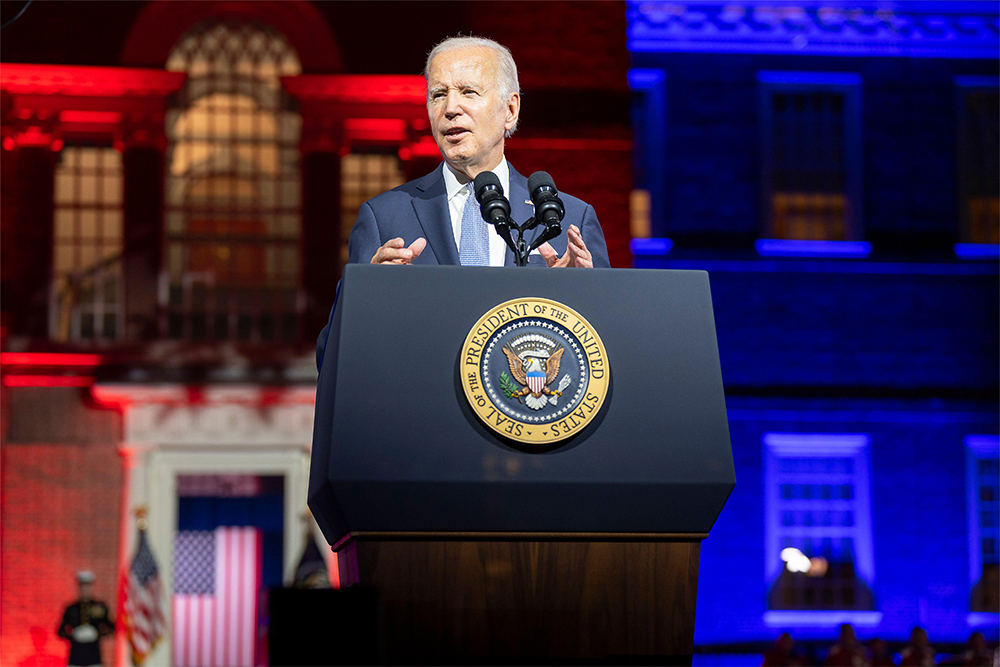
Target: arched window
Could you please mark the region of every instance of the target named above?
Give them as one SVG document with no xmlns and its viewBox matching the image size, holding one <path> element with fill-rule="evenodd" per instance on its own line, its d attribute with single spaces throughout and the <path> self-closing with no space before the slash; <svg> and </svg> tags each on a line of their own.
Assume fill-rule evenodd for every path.
<svg viewBox="0 0 1000 667">
<path fill-rule="evenodd" d="M 299 290 L 299 237 L 301 210 L 299 163 L 300 116 L 281 86 L 280 77 L 301 73 L 298 55 L 282 35 L 263 24 L 214 21 L 196 27 L 183 36 L 168 58 L 167 69 L 188 73 L 187 83 L 172 104 L 165 123 L 169 145 L 166 168 L 166 253 L 160 300 L 165 301 L 165 334 L 170 338 L 259 342 L 292 341 L 298 338 Z"/>
</svg>

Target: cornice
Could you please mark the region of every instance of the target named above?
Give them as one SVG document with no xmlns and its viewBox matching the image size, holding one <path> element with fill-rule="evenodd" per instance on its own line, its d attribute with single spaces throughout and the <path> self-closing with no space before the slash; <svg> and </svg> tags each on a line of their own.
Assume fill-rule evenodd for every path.
<svg viewBox="0 0 1000 667">
<path fill-rule="evenodd" d="M 187 77 L 185 73 L 162 70 L 133 68 L 19 64 L 4 63 L 0 68 L 0 89 L 13 94 L 23 95 L 91 97 L 164 97 L 180 89 Z"/>
<path fill-rule="evenodd" d="M 634 52 L 688 52 L 761 53 L 799 55 L 935 57 L 958 59 L 996 59 L 1000 49 L 1000 16 L 993 2 L 873 2 L 848 4 L 839 2 L 731 2 L 723 4 L 633 1 L 627 5 L 629 49 Z"/>
</svg>

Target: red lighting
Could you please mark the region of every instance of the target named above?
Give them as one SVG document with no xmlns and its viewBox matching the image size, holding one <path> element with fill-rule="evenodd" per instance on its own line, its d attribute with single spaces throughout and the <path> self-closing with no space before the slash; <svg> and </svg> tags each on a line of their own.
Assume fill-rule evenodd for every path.
<svg viewBox="0 0 1000 667">
<path fill-rule="evenodd" d="M 422 75 L 300 75 L 281 77 L 283 86 L 294 97 L 300 100 L 312 100 L 390 104 L 408 104 L 423 109 L 426 103 L 426 84 Z"/>
<path fill-rule="evenodd" d="M 374 141 L 403 142 L 406 138 L 407 134 L 405 120 L 388 118 L 349 118 L 344 121 L 344 128 L 350 140 L 359 141 L 367 140 Z"/>
<path fill-rule="evenodd" d="M 53 141 L 51 145 L 51 151 L 58 152 L 62 150 L 64 146 L 63 140 L 59 139 Z"/>
<path fill-rule="evenodd" d="M 35 375 L 12 375 L 3 377 L 3 385 L 10 387 L 88 387 L 92 386 L 94 382 L 94 378 L 85 376 L 57 376 Z"/>
<path fill-rule="evenodd" d="M 5 150 L 9 151 L 13 151 L 17 145 L 12 137 L 7 137 L 3 139 L 2 145 Z"/>
<path fill-rule="evenodd" d="M 102 97 L 165 96 L 178 90 L 186 79 L 185 73 L 160 70 L 117 67 L 87 67 L 60 65 L 40 65 L 5 63 L 0 75 L 0 87 L 12 94 L 77 96 L 86 97 Z"/>
<path fill-rule="evenodd" d="M 39 366 L 99 366 L 102 362 L 102 356 L 98 354 L 76 353 L 24 353 L 8 352 L 0 354 L 0 365 Z"/>
<path fill-rule="evenodd" d="M 123 115 L 119 112 L 93 111 L 70 110 L 62 111 L 61 120 L 66 123 L 106 124 L 111 125 L 117 125 L 121 120 Z"/>
</svg>

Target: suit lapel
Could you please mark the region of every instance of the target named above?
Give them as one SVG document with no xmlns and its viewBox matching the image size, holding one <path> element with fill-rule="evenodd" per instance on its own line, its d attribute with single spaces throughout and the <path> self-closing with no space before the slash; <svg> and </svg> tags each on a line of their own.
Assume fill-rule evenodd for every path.
<svg viewBox="0 0 1000 667">
<path fill-rule="evenodd" d="M 511 207 L 511 216 L 516 223 L 522 224 L 534 215 L 534 208 L 530 201 L 527 189 L 527 179 L 518 172 L 510 164 L 509 169 L 509 182 L 510 190 L 508 197 Z M 505 255 L 505 266 L 514 266 L 514 259 L 513 252 L 508 248 Z M 530 241 L 534 236 L 534 230 L 527 233 L 525 239 L 530 245 Z M 512 233 L 516 242 L 516 231 Z"/>
<path fill-rule="evenodd" d="M 439 167 L 419 181 L 416 185 L 420 194 L 412 200 L 413 207 L 428 243 L 440 265 L 456 265 L 460 263 L 457 247 L 452 228 L 443 176 Z"/>
</svg>

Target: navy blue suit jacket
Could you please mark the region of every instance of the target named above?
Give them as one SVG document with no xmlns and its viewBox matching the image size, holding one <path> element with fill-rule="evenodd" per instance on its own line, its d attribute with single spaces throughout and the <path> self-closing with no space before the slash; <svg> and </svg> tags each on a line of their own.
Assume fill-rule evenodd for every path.
<svg viewBox="0 0 1000 667">
<path fill-rule="evenodd" d="M 426 176 L 399 186 L 364 203 L 361 207 L 349 238 L 349 263 L 368 263 L 379 248 L 391 239 L 401 237 L 407 246 L 420 237 L 427 239 L 427 246 L 412 263 L 423 265 L 459 265 L 459 254 L 452 227 L 442 167 L 440 166 Z M 560 257 L 567 249 L 566 228 L 575 224 L 581 231 L 583 239 L 592 255 L 594 268 L 610 268 L 605 238 L 593 208 L 575 197 L 560 192 L 565 208 L 562 235 L 548 241 Z M 535 214 L 527 189 L 527 179 L 510 166 L 510 192 L 506 193 L 511 206 L 511 218 L 521 224 Z M 317 365 L 321 368 L 329 326 L 329 321 L 317 340 Z M 545 266 L 544 258 L 534 253 L 529 259 L 529 265 Z M 539 226 L 524 235 L 529 244 L 545 227 Z M 504 266 L 513 266 L 513 252 L 507 248 Z"/>
</svg>

